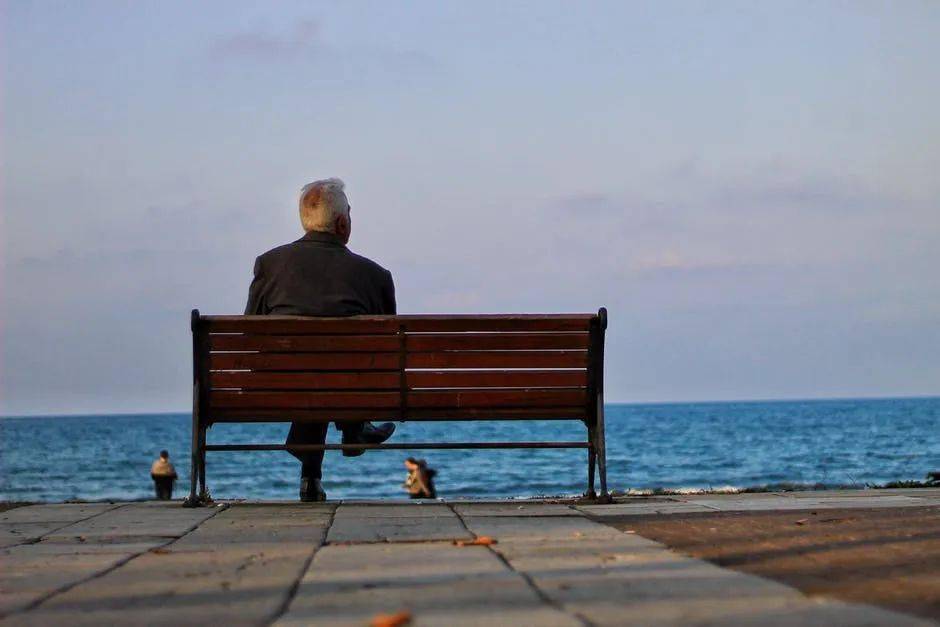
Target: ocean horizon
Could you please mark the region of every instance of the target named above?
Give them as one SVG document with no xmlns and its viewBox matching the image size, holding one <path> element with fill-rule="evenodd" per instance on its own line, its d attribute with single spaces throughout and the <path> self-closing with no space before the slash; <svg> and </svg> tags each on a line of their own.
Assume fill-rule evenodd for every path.
<svg viewBox="0 0 940 627">
<path fill-rule="evenodd" d="M 940 470 L 940 397 L 926 397 L 631 403 L 606 404 L 609 487 L 617 491 L 765 489 L 775 487 L 862 487 L 896 481 L 923 480 L 927 472 Z M 5 416 L 0 419 L 0 501 L 131 500 L 151 497 L 150 465 L 161 449 L 168 449 L 180 476 L 174 498 L 188 492 L 191 415 L 187 412 Z M 584 450 L 539 449 L 535 450 L 371 451 L 358 458 L 344 458 L 336 451 L 326 452 L 323 484 L 331 498 L 389 498 L 406 496 L 400 485 L 406 475 L 401 461 L 409 454 L 425 458 L 438 472 L 439 497 L 492 498 L 579 495 L 587 483 Z M 296 499 L 300 464 L 285 452 L 208 452 L 206 481 L 214 498 Z M 399 423 L 394 442 L 439 441 L 575 440 L 585 438 L 585 428 L 576 422 L 543 421 Z M 282 443 L 289 425 L 279 424 L 217 424 L 208 432 L 209 443 Z M 327 441 L 339 441 L 332 427 Z"/>
</svg>

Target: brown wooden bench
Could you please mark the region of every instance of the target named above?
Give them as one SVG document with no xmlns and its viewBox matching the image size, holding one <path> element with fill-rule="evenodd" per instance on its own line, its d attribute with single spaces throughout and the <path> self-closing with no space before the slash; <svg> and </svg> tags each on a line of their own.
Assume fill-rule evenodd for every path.
<svg viewBox="0 0 940 627">
<path fill-rule="evenodd" d="M 599 473 L 601 499 L 607 499 L 603 398 L 604 339 L 607 320 L 605 308 L 594 314 L 506 315 L 413 315 L 330 318 L 282 316 L 201 316 L 197 309 L 192 312 L 194 382 L 193 396 L 191 505 L 206 501 L 206 451 L 263 450 L 424 449 L 487 448 L 586 448 L 588 452 L 588 498 L 598 498 L 594 488 L 595 464 Z M 376 420 L 415 421 L 539 420 L 566 419 L 583 421 L 587 428 L 587 440 L 562 442 L 442 442 L 363 445 L 206 444 L 206 431 L 213 423 L 228 422 L 351 421 Z"/>
</svg>

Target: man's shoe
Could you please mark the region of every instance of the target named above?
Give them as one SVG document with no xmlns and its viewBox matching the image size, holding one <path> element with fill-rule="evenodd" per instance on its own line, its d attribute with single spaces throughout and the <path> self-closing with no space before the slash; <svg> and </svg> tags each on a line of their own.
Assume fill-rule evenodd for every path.
<svg viewBox="0 0 940 627">
<path fill-rule="evenodd" d="M 300 484 L 300 500 L 303 502 L 315 502 L 326 501 L 327 496 L 321 484 L 321 479 L 302 477 Z"/>
<path fill-rule="evenodd" d="M 342 444 L 379 444 L 389 439 L 394 432 L 396 427 L 394 423 L 388 422 L 376 426 L 366 421 L 359 430 L 343 430 Z M 343 455 L 349 457 L 362 455 L 366 449 L 343 449 Z"/>
</svg>

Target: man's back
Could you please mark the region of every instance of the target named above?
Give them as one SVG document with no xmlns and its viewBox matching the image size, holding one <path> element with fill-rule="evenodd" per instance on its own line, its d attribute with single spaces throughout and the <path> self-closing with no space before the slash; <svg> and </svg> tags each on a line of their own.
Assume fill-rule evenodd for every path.
<svg viewBox="0 0 940 627">
<path fill-rule="evenodd" d="M 245 313 L 249 315 L 267 315 L 271 314 L 319 316 L 388 315 L 396 314 L 394 286 L 391 273 L 375 263 L 346 249 L 351 231 L 350 207 L 341 179 L 324 179 L 307 185 L 301 191 L 299 206 L 300 219 L 306 235 L 301 239 L 266 252 L 257 258 Z M 327 498 L 321 484 L 323 450 L 288 450 L 301 461 L 300 497 L 302 501 L 321 501 Z M 347 421 L 337 425 L 343 432 L 343 444 L 378 444 L 388 439 L 396 429 L 393 423 L 378 425 Z M 324 445 L 327 431 L 327 423 L 300 420 L 293 422 L 287 438 L 287 445 Z M 344 457 L 364 454 L 364 449 L 343 449 Z"/>
<path fill-rule="evenodd" d="M 312 231 L 299 240 L 271 250 L 258 257 L 255 263 L 254 278 L 250 288 L 246 314 L 270 314 L 322 316 L 379 315 L 396 313 L 394 286 L 391 274 L 375 262 L 349 251 L 338 237 L 330 233 Z"/>
</svg>

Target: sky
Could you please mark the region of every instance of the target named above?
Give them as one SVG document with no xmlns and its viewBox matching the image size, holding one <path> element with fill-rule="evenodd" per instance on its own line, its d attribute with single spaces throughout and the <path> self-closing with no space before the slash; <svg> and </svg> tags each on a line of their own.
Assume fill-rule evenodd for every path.
<svg viewBox="0 0 940 627">
<path fill-rule="evenodd" d="M 940 394 L 940 3 L 934 2 L 277 2 L 2 2 L 0 239 L 0 415 L 188 411 L 191 397 L 190 308 L 217 315 L 243 311 L 255 255 L 301 236 L 296 194 L 310 180 L 343 177 L 353 209 L 352 249 L 392 270 L 402 313 L 609 312 L 606 372 L 608 401 L 629 402 L 923 395 Z"/>
</svg>

